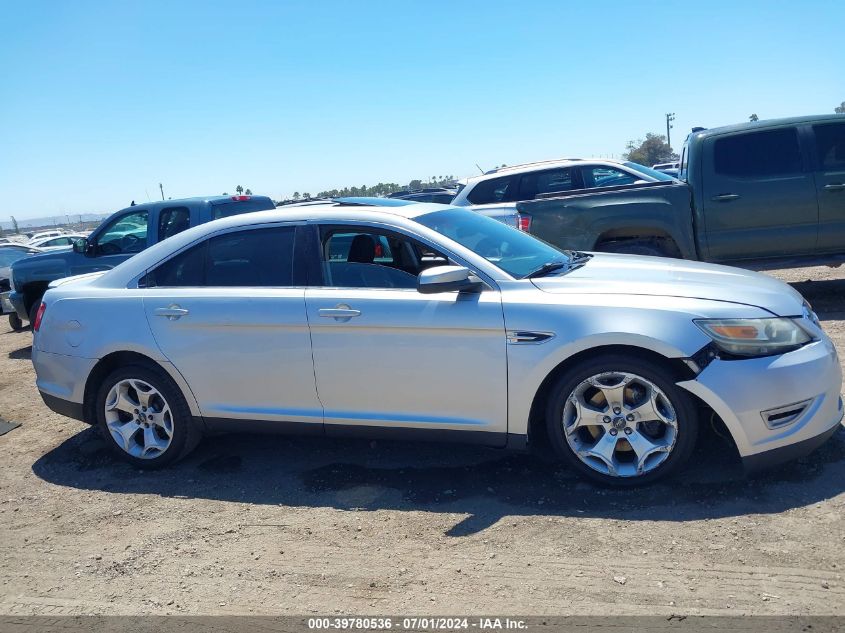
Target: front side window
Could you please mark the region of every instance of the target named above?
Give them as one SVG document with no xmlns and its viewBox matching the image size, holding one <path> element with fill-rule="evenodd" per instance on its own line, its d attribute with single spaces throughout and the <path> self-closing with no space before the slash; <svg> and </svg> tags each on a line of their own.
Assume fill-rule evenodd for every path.
<svg viewBox="0 0 845 633">
<path fill-rule="evenodd" d="M 361 227 L 324 227 L 321 232 L 322 261 L 324 284 L 329 287 L 354 288 L 416 288 L 418 273 L 427 267 L 447 264 L 449 259 L 415 240 L 396 233 Z"/>
<path fill-rule="evenodd" d="M 832 124 L 814 125 L 813 129 L 816 139 L 817 157 L 819 167 L 823 170 L 841 170 L 845 169 L 845 123 L 836 123 Z"/>
<path fill-rule="evenodd" d="M 506 176 L 482 181 L 477 183 L 467 196 L 470 203 L 477 205 L 513 201 L 517 199 L 516 189 L 518 186 L 518 176 Z"/>
<path fill-rule="evenodd" d="M 46 247 L 63 246 L 67 246 L 71 244 L 71 239 L 66 237 L 61 237 L 46 241 L 42 246 Z"/>
<path fill-rule="evenodd" d="M 445 236 L 486 259 L 512 276 L 522 278 L 549 262 L 569 261 L 569 254 L 528 234 L 491 218 L 463 210 L 451 209 L 426 214 L 416 217 L 415 221 Z"/>
<path fill-rule="evenodd" d="M 274 227 L 228 233 L 211 238 L 182 252 L 159 266 L 147 275 L 144 285 L 148 287 L 289 287 L 293 285 L 293 260 L 295 227 Z"/>
<path fill-rule="evenodd" d="M 716 173 L 727 176 L 753 178 L 770 177 L 800 173 L 802 169 L 798 137 L 796 128 L 786 128 L 741 134 L 716 139 L 714 147 L 714 169 Z"/>
<path fill-rule="evenodd" d="M 117 217 L 97 238 L 97 253 L 104 255 L 131 253 L 137 253 L 147 247 L 147 228 L 149 215 L 147 211 L 141 211 Z"/>
</svg>

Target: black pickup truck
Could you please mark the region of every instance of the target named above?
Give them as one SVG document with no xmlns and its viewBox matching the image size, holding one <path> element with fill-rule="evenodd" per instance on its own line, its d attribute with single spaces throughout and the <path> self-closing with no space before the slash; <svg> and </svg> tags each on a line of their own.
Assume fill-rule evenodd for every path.
<svg viewBox="0 0 845 633">
<path fill-rule="evenodd" d="M 549 242 L 568 249 L 596 250 L 676 257 L 729 264 L 758 270 L 827 264 L 838 265 L 845 261 L 845 115 L 821 115 L 747 123 L 711 129 L 695 128 L 684 143 L 678 180 L 634 184 L 542 194 L 531 200 L 516 203 L 515 225 Z"/>
<path fill-rule="evenodd" d="M 139 204 L 118 211 L 107 219 L 86 239 L 77 241 L 71 249 L 40 254 L 17 261 L 12 265 L 10 302 L 21 319 L 32 322 L 42 297 L 51 281 L 70 276 L 109 269 L 114 267 L 153 244 L 193 226 L 232 215 L 276 208 L 269 196 L 226 196 L 199 197 Z"/>
</svg>

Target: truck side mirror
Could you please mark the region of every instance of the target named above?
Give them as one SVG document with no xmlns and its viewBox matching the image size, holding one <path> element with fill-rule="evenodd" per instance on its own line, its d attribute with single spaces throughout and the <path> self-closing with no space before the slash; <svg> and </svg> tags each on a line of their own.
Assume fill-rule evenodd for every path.
<svg viewBox="0 0 845 633">
<path fill-rule="evenodd" d="M 91 245 L 86 238 L 81 238 L 73 242 L 73 251 L 80 254 L 87 254 Z"/>
</svg>

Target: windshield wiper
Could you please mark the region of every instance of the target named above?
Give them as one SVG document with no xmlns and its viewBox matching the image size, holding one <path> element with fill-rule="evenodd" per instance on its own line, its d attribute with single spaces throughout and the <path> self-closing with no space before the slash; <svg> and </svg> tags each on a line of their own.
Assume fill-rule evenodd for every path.
<svg viewBox="0 0 845 633">
<path fill-rule="evenodd" d="M 541 277 L 549 273 L 562 268 L 568 268 L 570 264 L 570 260 L 554 260 L 556 261 L 551 261 L 544 264 L 524 277 L 526 279 Z"/>
</svg>

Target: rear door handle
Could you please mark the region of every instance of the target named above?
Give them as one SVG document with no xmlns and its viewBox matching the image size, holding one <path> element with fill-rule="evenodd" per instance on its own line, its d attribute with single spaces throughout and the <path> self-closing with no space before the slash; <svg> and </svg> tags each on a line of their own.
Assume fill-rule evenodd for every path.
<svg viewBox="0 0 845 633">
<path fill-rule="evenodd" d="M 348 305 L 340 304 L 334 308 L 322 308 L 318 310 L 319 317 L 329 318 L 333 318 L 339 321 L 349 321 L 351 318 L 360 316 L 362 311 L 350 308 Z"/>
<path fill-rule="evenodd" d="M 827 185 L 826 186 L 825 184 L 824 189 L 830 191 L 836 191 L 845 190 L 845 183 L 832 183 Z"/>
<path fill-rule="evenodd" d="M 711 200 L 720 202 L 721 201 L 730 201 L 735 200 L 740 198 L 739 194 L 728 193 L 726 194 L 720 194 L 712 197 Z"/>
<path fill-rule="evenodd" d="M 189 310 L 182 308 L 177 305 L 172 305 L 167 307 L 161 307 L 154 310 L 155 316 L 165 317 L 169 320 L 176 320 L 190 313 Z"/>
</svg>

